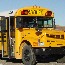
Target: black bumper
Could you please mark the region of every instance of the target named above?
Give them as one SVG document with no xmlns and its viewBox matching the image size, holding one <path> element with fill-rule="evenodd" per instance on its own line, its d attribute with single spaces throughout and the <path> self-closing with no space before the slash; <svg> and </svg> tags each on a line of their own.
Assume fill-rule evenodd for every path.
<svg viewBox="0 0 65 65">
<path fill-rule="evenodd" d="M 65 48 L 45 48 L 45 50 L 44 52 L 42 48 L 37 48 L 35 49 L 34 50 L 35 54 L 38 55 L 45 55 L 58 54 L 65 54 Z"/>
</svg>

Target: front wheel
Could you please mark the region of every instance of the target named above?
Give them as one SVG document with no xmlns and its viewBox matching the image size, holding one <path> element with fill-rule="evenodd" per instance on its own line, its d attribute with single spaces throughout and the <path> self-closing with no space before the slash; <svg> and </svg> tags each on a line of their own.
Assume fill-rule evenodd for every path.
<svg viewBox="0 0 65 65">
<path fill-rule="evenodd" d="M 22 60 L 24 64 L 25 65 L 34 65 L 36 61 L 36 58 L 33 50 L 31 46 L 26 44 L 23 46 L 22 55 Z"/>
</svg>

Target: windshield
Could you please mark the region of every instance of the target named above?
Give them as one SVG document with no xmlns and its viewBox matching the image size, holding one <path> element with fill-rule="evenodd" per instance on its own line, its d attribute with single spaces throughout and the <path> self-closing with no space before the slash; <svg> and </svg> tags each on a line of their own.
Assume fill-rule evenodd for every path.
<svg viewBox="0 0 65 65">
<path fill-rule="evenodd" d="M 27 27 L 32 28 L 36 27 L 41 28 L 49 28 L 53 27 L 53 18 L 49 18 L 37 17 L 17 17 L 17 22 L 19 23 L 16 23 L 21 25 L 19 26 L 22 26 L 24 28 L 29 28 Z"/>
</svg>

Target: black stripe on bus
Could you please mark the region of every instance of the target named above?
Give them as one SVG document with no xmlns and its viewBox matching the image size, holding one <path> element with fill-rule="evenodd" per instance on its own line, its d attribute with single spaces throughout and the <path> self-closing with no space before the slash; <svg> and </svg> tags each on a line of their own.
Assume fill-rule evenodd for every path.
<svg viewBox="0 0 65 65">
<path fill-rule="evenodd" d="M 6 38 L 6 36 L 3 36 L 4 37 L 2 38 Z M 0 36 L 1 39 L 2 37 L 2 36 Z"/>
<path fill-rule="evenodd" d="M 2 41 L 1 39 L 0 42 L 6 42 L 6 40 Z"/>
</svg>

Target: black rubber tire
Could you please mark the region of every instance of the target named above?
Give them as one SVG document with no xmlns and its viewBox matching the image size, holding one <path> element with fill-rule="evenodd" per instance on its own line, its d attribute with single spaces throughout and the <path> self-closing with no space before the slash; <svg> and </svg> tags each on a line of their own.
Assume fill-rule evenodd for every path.
<svg viewBox="0 0 65 65">
<path fill-rule="evenodd" d="M 65 63 L 65 56 L 57 60 L 58 63 Z"/>
<path fill-rule="evenodd" d="M 22 60 L 24 64 L 25 65 L 35 65 L 36 59 L 34 52 L 31 46 L 26 44 L 23 46 L 22 55 Z M 27 56 L 27 54 L 28 54 L 28 55 Z"/>
</svg>

